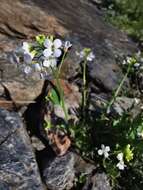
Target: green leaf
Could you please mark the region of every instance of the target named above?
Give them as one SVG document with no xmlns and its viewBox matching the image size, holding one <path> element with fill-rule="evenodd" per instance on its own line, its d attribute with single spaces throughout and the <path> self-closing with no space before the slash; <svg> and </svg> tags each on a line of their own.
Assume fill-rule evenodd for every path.
<svg viewBox="0 0 143 190">
<path fill-rule="evenodd" d="M 51 100 L 53 104 L 56 105 L 60 105 L 61 101 L 60 103 L 60 99 L 58 93 L 57 94 L 56 90 L 52 89 L 50 92 L 49 96 L 50 102 Z"/>
<path fill-rule="evenodd" d="M 49 121 L 45 123 L 44 128 L 47 129 L 51 129 L 52 127 L 52 125 L 50 121 Z"/>
</svg>

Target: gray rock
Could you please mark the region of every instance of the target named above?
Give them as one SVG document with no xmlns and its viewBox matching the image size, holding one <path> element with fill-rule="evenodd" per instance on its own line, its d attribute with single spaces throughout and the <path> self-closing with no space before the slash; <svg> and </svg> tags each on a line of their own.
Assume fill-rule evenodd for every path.
<svg viewBox="0 0 143 190">
<path fill-rule="evenodd" d="M 101 91 L 109 92 L 116 88 L 120 79 L 122 76 L 122 72 L 116 61 L 122 59 L 126 55 L 132 55 L 137 49 L 135 44 L 122 32 L 116 29 L 104 21 L 102 13 L 93 5 L 89 1 L 81 0 L 80 1 L 74 0 L 69 2 L 69 0 L 56 1 L 50 0 L 27 0 L 23 1 L 17 0 L 13 1 L 5 0 L 1 0 L 1 6 L 0 13 L 1 17 L 0 22 L 0 50 L 2 51 L 0 63 L 1 69 L 3 71 L 3 78 L 18 78 L 19 74 L 14 72 L 14 66 L 9 63 L 10 59 L 6 52 L 13 50 L 17 44 L 21 42 L 21 39 L 28 39 L 40 33 L 51 34 L 57 34 L 62 36 L 69 40 L 73 43 L 71 54 L 65 62 L 63 66 L 63 77 L 69 78 L 76 74 L 79 66 L 80 59 L 75 55 L 75 51 L 79 51 L 85 47 L 90 47 L 94 51 L 96 58 L 94 62 L 89 64 L 90 76 L 92 83 L 96 86 L 98 86 Z M 9 73 L 9 68 L 11 68 Z"/>
<path fill-rule="evenodd" d="M 118 115 L 122 115 L 123 113 L 128 111 L 131 110 L 135 102 L 136 101 L 132 98 L 124 97 L 117 97 L 113 105 L 113 108 Z"/>
<path fill-rule="evenodd" d="M 0 109 L 0 189 L 3 190 L 43 190 L 43 188 L 38 169 L 33 151 L 30 142 L 28 135 L 25 129 L 19 116 L 15 113 L 9 112 L 3 109 Z"/>
<path fill-rule="evenodd" d="M 111 190 L 111 185 L 110 187 L 109 181 L 106 174 L 104 173 L 97 173 L 94 175 L 89 177 L 85 185 L 82 190 Z"/>
<path fill-rule="evenodd" d="M 48 189 L 53 190 L 58 190 L 71 189 L 72 185 L 73 187 L 73 181 L 75 176 L 74 163 L 75 165 L 74 155 L 70 152 L 63 156 L 57 157 L 56 157 L 50 161 L 50 159 L 47 164 L 47 165 L 43 171 L 43 177 L 46 184 L 48 188 Z"/>
</svg>

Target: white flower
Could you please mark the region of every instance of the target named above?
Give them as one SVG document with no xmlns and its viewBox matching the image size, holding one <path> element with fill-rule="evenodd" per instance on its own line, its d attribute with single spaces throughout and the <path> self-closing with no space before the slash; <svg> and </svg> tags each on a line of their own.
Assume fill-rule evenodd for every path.
<svg viewBox="0 0 143 190">
<path fill-rule="evenodd" d="M 44 42 L 44 46 L 47 48 L 51 48 L 53 44 L 51 40 L 50 39 L 46 39 Z"/>
<path fill-rule="evenodd" d="M 117 166 L 119 170 L 125 170 L 123 169 L 127 166 L 125 165 L 123 160 L 122 160 L 120 161 L 119 161 L 117 165 L 115 166 Z"/>
<path fill-rule="evenodd" d="M 93 61 L 94 58 L 95 60 L 95 54 L 94 56 L 93 52 L 90 52 L 88 56 L 87 57 L 88 62 L 89 61 Z"/>
<path fill-rule="evenodd" d="M 55 39 L 53 43 L 55 49 L 57 49 L 61 48 L 62 44 L 62 41 L 59 39 Z"/>
<path fill-rule="evenodd" d="M 64 45 L 65 50 L 68 50 L 71 46 L 72 48 L 72 43 L 71 45 L 70 41 L 66 41 Z"/>
<path fill-rule="evenodd" d="M 60 49 L 55 49 L 53 55 L 57 58 L 61 56 L 62 52 Z"/>
<path fill-rule="evenodd" d="M 108 152 L 110 151 L 110 147 L 108 146 L 106 146 L 102 144 L 101 147 L 102 148 L 98 150 L 98 154 L 101 155 L 102 155 L 106 158 L 110 157 L 109 156 L 109 153 Z"/>
<path fill-rule="evenodd" d="M 26 66 L 24 69 L 25 74 L 30 74 L 32 70 L 30 66 Z"/>
<path fill-rule="evenodd" d="M 56 39 L 52 42 L 50 39 L 46 39 L 44 43 L 44 45 L 46 48 L 43 52 L 44 57 L 49 58 L 51 56 L 53 56 L 57 58 L 61 56 L 62 52 L 60 48 L 62 47 L 62 41 L 60 39 Z"/>
<path fill-rule="evenodd" d="M 76 52 L 76 55 L 80 57 L 81 58 L 86 58 L 88 60 L 86 61 L 93 61 L 94 57 L 95 59 L 95 54 L 94 56 L 93 52 L 90 52 L 87 56 L 87 58 L 86 55 L 86 54 L 84 50 L 82 51 L 79 53 L 80 52 Z"/>
<path fill-rule="evenodd" d="M 48 58 L 49 57 L 51 56 L 53 52 L 52 53 L 52 49 L 48 48 L 49 49 L 45 49 L 43 52 L 44 57 Z"/>
<path fill-rule="evenodd" d="M 123 153 L 122 152 L 117 155 L 117 158 L 119 161 L 123 161 Z"/>
</svg>

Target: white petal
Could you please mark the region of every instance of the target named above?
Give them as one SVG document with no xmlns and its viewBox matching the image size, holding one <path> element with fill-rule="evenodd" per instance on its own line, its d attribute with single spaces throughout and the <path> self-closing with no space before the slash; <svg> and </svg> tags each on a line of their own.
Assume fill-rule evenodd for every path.
<svg viewBox="0 0 143 190">
<path fill-rule="evenodd" d="M 54 52 L 54 56 L 57 58 L 61 56 L 62 52 L 60 49 L 55 49 Z"/>
<path fill-rule="evenodd" d="M 52 51 L 50 47 L 49 49 L 45 49 L 43 52 L 43 55 L 47 58 L 51 56 L 53 52 Z"/>
<path fill-rule="evenodd" d="M 123 159 L 123 153 L 119 153 L 117 156 L 117 159 L 120 161 L 124 160 Z"/>
<path fill-rule="evenodd" d="M 110 147 L 108 146 L 106 146 L 105 149 L 106 152 L 109 152 L 110 151 Z"/>
<path fill-rule="evenodd" d="M 108 152 L 104 152 L 104 157 L 106 158 L 110 157 L 109 156 Z"/>
<path fill-rule="evenodd" d="M 46 67 L 50 67 L 51 63 L 49 59 L 48 60 L 44 60 L 43 62 L 43 66 Z"/>
<path fill-rule="evenodd" d="M 104 150 L 105 149 L 105 145 L 103 144 L 101 144 L 101 149 Z"/>
<path fill-rule="evenodd" d="M 47 39 L 44 41 L 44 46 L 47 48 L 51 48 L 53 44 L 53 42 L 51 40 Z"/>
<path fill-rule="evenodd" d="M 103 155 L 103 151 L 100 149 L 99 148 L 98 153 L 99 155 Z"/>
<path fill-rule="evenodd" d="M 62 41 L 59 39 L 55 39 L 53 43 L 55 48 L 56 49 L 60 48 L 62 45 Z"/>
</svg>

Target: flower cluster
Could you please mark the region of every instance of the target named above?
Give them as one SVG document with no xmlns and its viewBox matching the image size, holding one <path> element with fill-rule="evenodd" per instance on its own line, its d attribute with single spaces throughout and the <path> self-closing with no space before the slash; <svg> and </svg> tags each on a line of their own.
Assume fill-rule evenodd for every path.
<svg viewBox="0 0 143 190">
<path fill-rule="evenodd" d="M 91 62 L 92 61 L 95 59 L 95 55 L 94 54 L 91 50 L 90 48 L 84 48 L 82 51 L 78 52 L 76 52 L 76 55 L 80 57 L 80 58 Z"/>
<path fill-rule="evenodd" d="M 132 65 L 133 66 L 135 70 L 143 70 L 143 59 L 140 51 L 132 57 L 128 56 L 127 55 L 126 59 L 123 60 L 122 65 L 125 66 Z"/>
<path fill-rule="evenodd" d="M 57 67 L 59 60 L 62 56 L 62 55 L 68 51 L 68 49 L 73 45 L 68 41 L 64 42 L 58 38 L 56 39 L 52 36 L 47 37 L 43 35 L 38 35 L 40 36 L 36 36 L 36 41 L 31 43 L 23 42 L 23 43 L 22 47 L 17 50 L 19 51 L 16 51 L 16 55 L 19 57 L 19 61 L 20 65 L 24 72 L 24 73 L 29 74 L 33 71 L 37 71 L 40 72 L 41 75 L 46 75 L 49 68 Z"/>
</svg>

